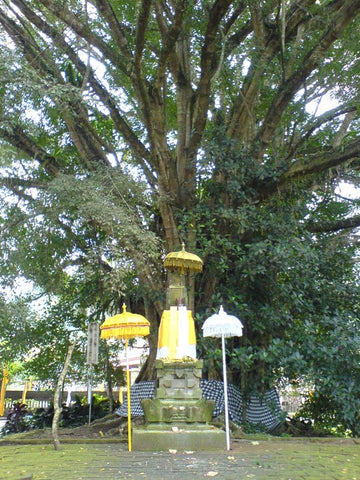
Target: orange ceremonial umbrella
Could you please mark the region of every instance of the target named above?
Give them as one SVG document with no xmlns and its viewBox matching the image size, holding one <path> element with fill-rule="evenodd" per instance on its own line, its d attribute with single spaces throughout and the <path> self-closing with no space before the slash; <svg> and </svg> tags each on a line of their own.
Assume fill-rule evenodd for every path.
<svg viewBox="0 0 360 480">
<path fill-rule="evenodd" d="M 101 334 L 101 338 L 107 339 L 110 338 L 125 339 L 126 363 L 127 393 L 128 421 L 128 441 L 129 451 L 132 450 L 131 425 L 131 414 L 130 391 L 130 381 L 128 355 L 128 339 L 143 336 L 149 335 L 150 322 L 143 316 L 138 314 L 134 314 L 126 311 L 126 305 L 123 303 L 123 312 L 107 319 L 105 321 L 100 327 Z"/>
</svg>

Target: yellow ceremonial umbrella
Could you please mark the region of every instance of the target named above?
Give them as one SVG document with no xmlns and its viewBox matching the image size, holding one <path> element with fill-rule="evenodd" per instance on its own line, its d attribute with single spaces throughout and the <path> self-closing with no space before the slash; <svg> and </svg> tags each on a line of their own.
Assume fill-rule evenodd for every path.
<svg viewBox="0 0 360 480">
<path fill-rule="evenodd" d="M 123 303 L 123 312 L 107 319 L 105 321 L 100 327 L 101 334 L 101 338 L 107 339 L 108 338 L 112 338 L 125 339 L 126 363 L 127 393 L 128 419 L 128 441 L 129 451 L 132 450 L 131 425 L 131 414 L 130 391 L 130 381 L 128 355 L 128 339 L 136 337 L 149 335 L 150 322 L 143 316 L 138 314 L 134 314 L 126 311 L 126 305 Z"/>
<path fill-rule="evenodd" d="M 171 270 L 180 270 L 183 275 L 185 271 L 194 272 L 201 272 L 203 267 L 203 261 L 196 255 L 185 251 L 185 246 L 183 242 L 182 246 L 182 250 L 179 252 L 171 252 L 167 254 L 164 260 L 164 267 Z"/>
</svg>

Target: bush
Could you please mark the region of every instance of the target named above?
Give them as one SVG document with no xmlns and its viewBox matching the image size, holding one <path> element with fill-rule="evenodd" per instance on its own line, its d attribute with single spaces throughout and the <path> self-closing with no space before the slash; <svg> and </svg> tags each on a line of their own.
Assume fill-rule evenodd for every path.
<svg viewBox="0 0 360 480">
<path fill-rule="evenodd" d="M 27 420 L 28 412 L 25 405 L 20 402 L 15 402 L 12 406 L 7 416 L 7 420 L 2 430 L 2 435 L 13 433 L 19 433 L 28 430 L 27 424 Z"/>
<path fill-rule="evenodd" d="M 54 411 L 54 407 L 52 403 L 48 408 L 38 408 L 30 416 L 25 405 L 18 403 L 13 405 L 12 410 L 8 413 L 7 421 L 3 429 L 2 435 L 6 435 L 12 433 L 16 433 L 36 429 L 40 429 L 52 426 Z M 89 407 L 86 397 L 81 398 L 77 396 L 74 403 L 70 406 L 62 405 L 62 412 L 59 424 L 62 427 L 74 427 L 83 425 L 87 423 L 89 419 Z M 109 398 L 99 395 L 94 395 L 92 398 L 91 421 L 104 417 L 109 411 Z M 119 406 L 116 402 L 115 409 Z"/>
<path fill-rule="evenodd" d="M 295 418 L 303 421 L 307 421 L 312 423 L 315 430 L 321 434 L 345 436 L 346 435 L 359 436 L 360 432 L 360 421 L 358 407 L 356 404 L 350 410 L 345 407 L 349 406 L 344 402 L 342 403 L 335 395 L 331 396 L 315 392 L 311 392 L 303 407 L 297 413 Z"/>
</svg>

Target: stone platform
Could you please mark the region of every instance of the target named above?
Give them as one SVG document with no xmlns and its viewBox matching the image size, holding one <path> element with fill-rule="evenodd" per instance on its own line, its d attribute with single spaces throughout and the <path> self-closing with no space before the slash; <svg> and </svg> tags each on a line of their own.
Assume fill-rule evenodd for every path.
<svg viewBox="0 0 360 480">
<path fill-rule="evenodd" d="M 132 439 L 132 446 L 134 451 L 167 451 L 171 450 L 184 451 L 211 451 L 223 449 L 226 444 L 226 436 L 225 431 L 208 425 L 193 425 L 189 426 L 183 425 L 179 426 L 157 425 L 151 424 L 151 425 L 134 429 Z"/>
</svg>

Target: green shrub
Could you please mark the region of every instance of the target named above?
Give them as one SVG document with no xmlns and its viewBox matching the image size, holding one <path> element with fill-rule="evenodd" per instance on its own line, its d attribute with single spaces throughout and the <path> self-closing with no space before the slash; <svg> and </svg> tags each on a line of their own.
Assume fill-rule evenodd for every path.
<svg viewBox="0 0 360 480">
<path fill-rule="evenodd" d="M 338 392 L 334 392 L 334 395 L 325 395 L 320 393 L 312 392 L 309 396 L 301 409 L 296 413 L 295 418 L 312 422 L 314 430 L 322 434 L 345 436 L 349 435 L 356 436 L 360 436 L 360 426 L 359 407 L 356 403 L 349 409 L 349 402 L 342 402 Z"/>
<path fill-rule="evenodd" d="M 51 428 L 54 414 L 54 408 L 53 404 L 46 408 L 38 408 L 30 415 L 26 408 L 26 405 L 19 404 L 15 404 L 9 413 L 7 421 L 3 429 L 2 435 L 26 431 L 34 429 Z M 60 427 L 74 427 L 83 425 L 87 423 L 89 419 L 89 406 L 87 402 L 87 397 L 81 397 L 77 396 L 74 403 L 70 406 L 62 405 L 62 412 L 59 424 Z M 109 413 L 109 398 L 95 394 L 92 398 L 91 421 L 102 418 Z M 113 408 L 117 408 L 120 404 L 116 403 Z"/>
</svg>

